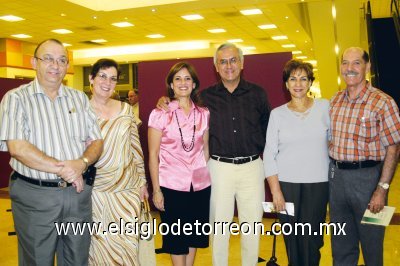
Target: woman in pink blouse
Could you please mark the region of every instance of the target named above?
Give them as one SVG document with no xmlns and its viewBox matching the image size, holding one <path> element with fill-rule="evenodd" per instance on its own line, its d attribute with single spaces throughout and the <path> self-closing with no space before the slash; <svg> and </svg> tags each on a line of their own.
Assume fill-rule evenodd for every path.
<svg viewBox="0 0 400 266">
<path fill-rule="evenodd" d="M 170 254 L 174 265 L 193 265 L 197 248 L 205 248 L 209 246 L 208 235 L 197 234 L 195 223 L 200 223 L 199 229 L 201 234 L 201 225 L 209 222 L 209 204 L 211 188 L 210 176 L 207 167 L 207 162 L 209 158 L 208 143 L 209 110 L 201 106 L 198 93 L 199 81 L 197 74 L 193 66 L 186 62 L 179 62 L 171 68 L 166 78 L 166 83 L 168 95 L 171 100 L 168 111 L 155 109 L 151 112 L 148 123 L 149 165 L 153 188 L 153 203 L 159 209 L 162 222 L 168 224 L 170 230 L 173 223 L 180 223 L 180 235 L 174 235 L 170 232 L 163 236 L 163 251 Z M 183 227 L 187 228 L 184 234 Z"/>
</svg>

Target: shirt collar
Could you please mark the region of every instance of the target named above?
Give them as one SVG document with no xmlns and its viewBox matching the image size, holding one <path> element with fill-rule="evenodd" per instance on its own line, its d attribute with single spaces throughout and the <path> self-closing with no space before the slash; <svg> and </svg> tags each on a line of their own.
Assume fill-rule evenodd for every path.
<svg viewBox="0 0 400 266">
<path fill-rule="evenodd" d="M 243 90 L 247 91 L 251 88 L 247 85 L 249 84 L 243 79 L 241 77 L 238 85 L 237 88 L 235 88 L 234 92 Z M 222 81 L 219 81 L 217 85 L 216 84 L 216 89 L 219 91 L 227 90 Z"/>
<path fill-rule="evenodd" d="M 370 92 L 371 84 L 368 82 L 367 82 L 363 89 L 360 92 L 357 97 L 352 101 L 356 101 L 367 102 Z M 348 94 L 348 90 L 346 88 L 344 95 L 344 99 L 345 99 L 350 102 L 351 100 Z"/>
<path fill-rule="evenodd" d="M 29 89 L 29 94 L 33 95 L 36 94 L 45 94 L 45 93 L 37 78 L 36 77 L 32 83 L 32 87 L 31 85 Z M 58 91 L 58 96 L 56 97 L 65 97 L 67 96 L 64 85 L 62 83 Z"/>
<path fill-rule="evenodd" d="M 176 111 L 178 109 L 182 109 L 179 106 L 179 102 L 176 100 L 174 100 L 170 102 L 168 106 L 169 106 L 169 110 L 172 112 Z M 196 108 L 196 107 L 192 100 L 190 100 L 191 106 L 191 111 Z"/>
</svg>

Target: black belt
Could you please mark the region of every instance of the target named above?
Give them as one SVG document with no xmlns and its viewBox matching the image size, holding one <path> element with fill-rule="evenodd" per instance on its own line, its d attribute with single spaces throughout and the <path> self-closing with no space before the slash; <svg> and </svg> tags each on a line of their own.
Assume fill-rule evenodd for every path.
<svg viewBox="0 0 400 266">
<path fill-rule="evenodd" d="M 69 183 L 63 180 L 55 181 L 46 181 L 32 178 L 22 175 L 16 171 L 15 170 L 11 176 L 12 181 L 13 180 L 20 179 L 32 184 L 44 187 L 59 187 L 63 188 L 67 187 L 72 186 L 72 183 Z M 91 165 L 83 175 L 83 179 L 86 180 L 86 184 L 91 186 L 93 185 L 96 173 L 96 169 L 95 167 Z"/>
<path fill-rule="evenodd" d="M 236 157 L 232 158 L 222 157 L 215 155 L 211 155 L 211 158 L 218 161 L 227 163 L 238 164 L 242 164 L 250 162 L 255 160 L 259 158 L 259 155 L 255 155 L 246 157 Z"/>
<path fill-rule="evenodd" d="M 357 169 L 373 167 L 381 163 L 381 161 L 368 160 L 362 161 L 349 162 L 347 161 L 341 161 L 335 160 L 331 158 L 332 163 L 339 169 Z"/>
</svg>

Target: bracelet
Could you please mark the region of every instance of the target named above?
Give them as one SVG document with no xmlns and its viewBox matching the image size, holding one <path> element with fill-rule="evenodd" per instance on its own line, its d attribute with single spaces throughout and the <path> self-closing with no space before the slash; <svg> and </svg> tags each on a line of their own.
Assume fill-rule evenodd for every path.
<svg viewBox="0 0 400 266">
<path fill-rule="evenodd" d="M 162 191 L 159 189 L 160 190 L 153 191 L 153 194 L 161 193 L 162 195 Z"/>
<path fill-rule="evenodd" d="M 81 157 L 80 159 L 85 163 L 85 168 L 82 173 L 83 174 L 88 168 L 89 164 L 89 160 L 85 157 Z"/>
</svg>

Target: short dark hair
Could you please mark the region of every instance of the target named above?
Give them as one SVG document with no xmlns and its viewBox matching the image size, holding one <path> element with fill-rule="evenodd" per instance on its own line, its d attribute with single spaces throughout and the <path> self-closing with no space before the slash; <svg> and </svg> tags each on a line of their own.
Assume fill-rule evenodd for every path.
<svg viewBox="0 0 400 266">
<path fill-rule="evenodd" d="M 365 63 L 369 63 L 370 61 L 370 57 L 367 51 L 363 49 L 360 47 L 351 47 L 349 48 L 348 48 L 343 52 L 341 57 L 341 61 L 343 61 L 343 56 L 346 51 L 350 49 L 358 49 L 361 53 L 362 51 L 362 59 L 363 59 Z"/>
<path fill-rule="evenodd" d="M 304 70 L 306 73 L 308 79 L 309 79 L 312 83 L 315 79 L 313 71 L 313 65 L 307 62 L 304 62 L 300 60 L 292 59 L 286 63 L 283 72 L 283 81 L 286 82 L 287 82 L 289 78 L 292 73 L 298 70 Z"/>
<path fill-rule="evenodd" d="M 190 97 L 191 99 L 196 105 L 201 106 L 202 104 L 200 100 L 200 98 L 198 90 L 200 86 L 200 82 L 196 71 L 193 65 L 187 62 L 179 62 L 172 66 L 167 75 L 165 80 L 167 89 L 167 95 L 171 100 L 174 99 L 174 92 L 172 88 L 171 87 L 171 83 L 173 83 L 173 79 L 176 73 L 183 69 L 187 69 L 192 79 L 195 84 L 195 88 L 192 91 Z"/>
<path fill-rule="evenodd" d="M 367 63 L 371 60 L 370 59 L 369 55 L 367 51 L 363 50 L 363 53 L 362 57 L 365 63 Z"/>
<path fill-rule="evenodd" d="M 118 80 L 121 72 L 119 69 L 119 66 L 117 62 L 115 60 L 106 58 L 102 58 L 95 62 L 93 66 L 92 67 L 90 74 L 92 77 L 93 78 L 96 76 L 101 69 L 106 69 L 111 67 L 115 67 L 117 71 L 117 76 Z"/>
<path fill-rule="evenodd" d="M 137 95 L 139 95 L 139 90 L 135 88 L 132 89 L 127 92 L 129 93 L 131 91 L 135 93 Z"/>
<path fill-rule="evenodd" d="M 67 56 L 68 56 L 68 52 L 66 48 L 64 46 L 62 42 L 56 39 L 50 38 L 51 39 L 47 39 L 43 41 L 38 44 L 34 51 L 34 57 L 37 57 L 37 52 L 42 45 L 47 42 L 53 42 L 58 44 L 64 47 L 64 48 L 67 52 Z"/>
</svg>

